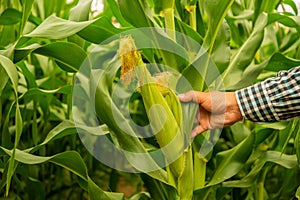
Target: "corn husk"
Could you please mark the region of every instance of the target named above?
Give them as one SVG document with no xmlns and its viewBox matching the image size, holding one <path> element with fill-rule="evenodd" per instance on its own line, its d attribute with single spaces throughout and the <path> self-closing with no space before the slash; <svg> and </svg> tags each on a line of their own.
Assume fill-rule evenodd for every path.
<svg viewBox="0 0 300 200">
<path fill-rule="evenodd" d="M 134 43 L 131 37 L 121 39 L 120 49 L 121 61 L 123 73 L 129 69 L 135 73 L 130 75 L 138 80 L 139 86 L 138 90 L 141 94 L 143 101 L 152 130 L 155 134 L 155 137 L 165 157 L 167 163 L 172 163 L 167 168 L 170 183 L 179 189 L 178 190 L 181 199 L 189 199 L 192 194 L 192 187 L 191 189 L 193 177 L 192 168 L 191 152 L 189 148 L 185 149 L 184 150 L 185 138 L 181 129 L 182 121 L 182 112 L 181 105 L 177 96 L 168 86 L 168 77 L 167 73 L 160 73 L 153 77 L 148 70 L 141 57 L 141 53 L 135 49 Z M 123 47 L 129 48 L 126 51 Z M 130 44 L 121 44 L 123 43 L 132 43 Z M 188 191 L 184 189 L 189 187 Z"/>
</svg>

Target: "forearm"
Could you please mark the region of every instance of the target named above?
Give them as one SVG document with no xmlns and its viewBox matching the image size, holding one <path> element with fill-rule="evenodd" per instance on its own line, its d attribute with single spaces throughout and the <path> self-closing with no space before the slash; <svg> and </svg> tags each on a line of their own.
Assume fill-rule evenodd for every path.
<svg viewBox="0 0 300 200">
<path fill-rule="evenodd" d="M 268 79 L 262 82 L 246 88 L 239 90 L 235 92 L 238 103 L 242 114 L 244 118 L 254 121 L 271 122 L 291 119 L 300 116 L 300 67 L 296 67 L 288 71 L 281 71 L 276 77 Z"/>
</svg>

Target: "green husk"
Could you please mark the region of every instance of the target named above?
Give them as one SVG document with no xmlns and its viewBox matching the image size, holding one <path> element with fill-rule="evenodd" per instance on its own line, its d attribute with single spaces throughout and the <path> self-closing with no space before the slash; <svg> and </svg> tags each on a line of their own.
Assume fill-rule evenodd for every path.
<svg viewBox="0 0 300 200">
<path fill-rule="evenodd" d="M 143 63 L 140 51 L 136 50 L 133 39 L 129 36 L 121 40 L 120 48 L 121 62 L 123 69 L 121 72 L 121 76 L 129 69 L 135 72 L 130 76 L 134 76 L 138 81 L 139 85 L 137 89 L 140 93 L 149 119 L 151 128 L 155 134 L 155 137 L 165 157 L 167 163 L 171 163 L 167 167 L 168 179 L 171 185 L 174 185 L 177 189 L 181 199 L 191 199 L 193 190 L 193 175 L 192 152 L 190 148 L 185 149 L 185 137 L 182 128 L 182 111 L 180 102 L 176 94 L 171 90 L 167 84 L 167 73 L 162 73 L 155 77 L 152 77 L 145 63 Z M 127 64 L 123 62 L 127 60 Z"/>
</svg>

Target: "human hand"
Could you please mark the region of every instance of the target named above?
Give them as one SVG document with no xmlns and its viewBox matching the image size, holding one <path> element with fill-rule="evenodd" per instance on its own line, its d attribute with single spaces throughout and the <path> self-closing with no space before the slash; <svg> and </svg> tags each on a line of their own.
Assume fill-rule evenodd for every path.
<svg viewBox="0 0 300 200">
<path fill-rule="evenodd" d="M 199 109 L 198 109 L 194 123 L 199 123 L 193 130 L 190 137 L 194 137 L 199 134 L 205 131 L 231 125 L 238 121 L 242 120 L 243 118 L 238 105 L 234 92 L 217 92 L 219 91 L 206 92 L 190 91 L 184 94 L 179 94 L 178 96 L 181 102 L 194 102 L 199 104 Z"/>
</svg>

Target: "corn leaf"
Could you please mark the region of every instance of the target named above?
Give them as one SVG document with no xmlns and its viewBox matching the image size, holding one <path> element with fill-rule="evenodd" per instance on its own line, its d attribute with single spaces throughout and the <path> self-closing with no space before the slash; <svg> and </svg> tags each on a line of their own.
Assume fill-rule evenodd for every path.
<svg viewBox="0 0 300 200">
<path fill-rule="evenodd" d="M 1 13 L 0 18 L 0 24 L 3 25 L 11 25 L 19 23 L 21 21 L 22 13 L 14 9 L 9 8 L 7 9 Z"/>
<path fill-rule="evenodd" d="M 188 77 L 188 79 L 193 89 L 201 91 L 205 89 L 205 85 L 209 84 L 213 80 L 217 77 L 220 72 L 216 71 L 216 67 L 212 61 L 210 56 L 213 54 L 214 59 L 215 59 L 223 72 L 224 66 L 228 64 L 228 59 L 220 61 L 219 56 L 222 55 L 217 52 L 222 52 L 224 57 L 224 52 L 226 52 L 226 57 L 228 54 L 228 30 L 226 30 L 225 25 L 222 26 L 223 22 L 228 10 L 233 2 L 232 0 L 222 1 L 215 1 L 202 0 L 200 3 L 201 7 L 205 10 L 208 18 L 208 29 L 205 36 L 203 43 L 204 49 L 208 51 L 208 54 L 202 51 L 204 50 L 199 50 L 198 54 L 192 62 L 193 64 L 187 67 L 182 73 L 184 77 Z M 218 33 L 219 35 L 218 40 L 217 37 Z"/>
<path fill-rule="evenodd" d="M 207 186 L 211 186 L 222 182 L 238 173 L 243 167 L 250 156 L 251 155 L 252 149 L 255 139 L 255 134 L 252 133 L 242 142 L 233 148 L 229 150 L 221 152 L 217 154 L 217 161 L 216 165 L 218 166 L 212 178 L 208 184 Z"/>
<path fill-rule="evenodd" d="M 264 37 L 264 29 L 267 24 L 267 16 L 263 13 L 257 20 L 253 31 L 247 40 L 234 56 L 231 61 L 229 66 L 228 67 L 222 75 L 224 84 L 227 89 L 229 89 L 239 81 L 244 70 L 247 68 L 254 58 L 255 55 L 261 44 Z"/>
<path fill-rule="evenodd" d="M 266 151 L 268 152 L 263 152 L 255 163 L 253 168 L 251 170 L 245 177 L 240 180 L 230 181 L 224 182 L 223 185 L 225 187 L 238 187 L 240 188 L 251 187 L 258 177 L 258 176 L 261 172 L 265 164 L 269 162 L 274 163 L 283 167 L 290 169 L 297 167 L 297 159 L 295 155 L 291 155 L 281 154 L 280 152 L 274 151 Z"/>
<path fill-rule="evenodd" d="M 112 195 L 101 190 L 88 176 L 86 167 L 82 159 L 78 153 L 79 152 L 71 151 L 67 151 L 53 156 L 45 157 L 33 155 L 17 149 L 15 151 L 15 160 L 22 163 L 31 165 L 34 164 L 39 164 L 47 162 L 51 162 L 55 164 L 63 167 L 69 170 L 81 178 L 88 183 L 88 191 L 89 189 L 91 199 L 99 199 L 100 196 L 102 200 L 103 199 L 111 200 L 118 196 L 118 199 L 122 199 L 124 197 L 120 194 L 112 194 Z M 9 155 L 12 156 L 13 152 L 2 147 L 0 147 L 3 152 L 2 156 L 4 152 Z"/>
<path fill-rule="evenodd" d="M 116 18 L 118 22 L 119 22 L 122 27 L 127 27 L 131 26 L 130 23 L 127 22 L 122 15 L 119 7 L 118 6 L 117 2 L 114 0 L 107 0 L 107 1 L 112 12 Z"/>
<path fill-rule="evenodd" d="M 206 35 L 204 39 L 204 48 L 209 49 L 209 53 L 211 51 L 214 45 L 216 37 L 222 24 L 225 17 L 229 9 L 234 1 L 232 0 L 227 0 L 223 1 L 219 0 L 215 1 L 203 0 L 201 0 L 200 3 L 204 10 L 208 18 L 208 29 Z"/>
<path fill-rule="evenodd" d="M 85 52 L 79 47 L 76 45 L 71 43 L 61 42 L 55 42 L 57 43 L 52 43 L 34 50 L 33 53 L 35 53 L 46 56 L 50 58 L 54 58 L 59 64 L 60 62 L 59 66 L 64 70 L 68 72 L 77 72 L 83 63 L 87 56 Z"/>
<path fill-rule="evenodd" d="M 292 16 L 284 15 L 277 13 L 270 13 L 268 16 L 268 24 L 273 24 L 271 23 L 277 22 L 282 24 L 288 27 L 292 27 L 297 29 L 298 33 L 300 32 L 300 20 L 298 16 Z"/>
<path fill-rule="evenodd" d="M 89 25 L 96 21 L 98 19 L 88 21 L 80 22 L 76 22 L 59 18 L 53 15 L 51 15 L 46 19 L 35 29 L 31 32 L 23 36 L 28 37 L 36 37 L 40 38 L 57 39 L 63 39 L 75 34 Z"/>
<path fill-rule="evenodd" d="M 298 162 L 298 166 L 300 166 L 300 130 L 299 132 L 300 128 L 300 122 L 298 119 L 297 121 L 297 125 L 298 125 L 295 130 L 298 130 L 296 133 L 294 144 L 295 150 L 296 150 L 296 154 Z"/>
<path fill-rule="evenodd" d="M 77 5 L 70 10 L 69 20 L 78 22 L 83 21 L 85 21 L 89 19 L 90 10 L 92 2 L 92 0 L 80 0 Z"/>
<path fill-rule="evenodd" d="M 269 1 L 267 0 L 263 0 L 259 1 L 255 1 L 254 4 L 254 21 L 256 21 L 263 12 L 268 13 L 272 13 L 280 2 L 280 0 Z"/>
<path fill-rule="evenodd" d="M 99 44 L 109 38 L 124 31 L 128 30 L 127 28 L 119 29 L 113 26 L 112 24 L 107 17 L 103 16 L 88 26 L 76 33 L 80 36 L 80 37 L 86 40 L 96 44 Z"/>
<path fill-rule="evenodd" d="M 23 0 L 21 1 L 23 5 L 22 5 L 23 7 L 22 18 L 20 26 L 20 34 L 22 34 L 24 28 L 29 17 L 31 13 L 32 5 L 33 7 L 34 0 Z"/>
<path fill-rule="evenodd" d="M 113 101 L 111 96 L 113 81 L 116 74 L 120 66 L 120 64 L 116 56 L 112 60 L 110 56 L 109 57 L 105 57 L 104 53 L 101 67 L 104 69 L 99 69 L 91 74 L 92 78 L 91 79 L 96 88 L 95 101 L 96 112 L 101 121 L 105 123 L 113 132 L 116 136 L 112 138 L 116 139 L 115 144 L 121 149 L 125 150 L 124 153 L 128 160 L 135 168 L 139 170 L 147 169 L 159 169 L 153 172 L 148 172 L 149 175 L 167 184 L 166 172 L 158 167 L 154 160 L 152 159 L 139 139 L 135 136 L 136 134 L 130 125 L 127 120 L 120 111 L 117 105 Z M 142 153 L 143 157 L 136 157 L 131 152 Z M 94 84 L 94 77 L 97 77 L 98 82 Z M 112 48 L 110 47 L 107 52 L 109 54 Z"/>
<path fill-rule="evenodd" d="M 151 15 L 149 12 L 150 11 L 148 7 L 149 6 L 147 1 L 143 0 L 129 1 L 131 0 L 118 0 L 118 5 L 122 15 L 126 20 L 127 21 L 135 27 L 139 28 L 140 27 L 153 27 L 153 21 L 148 18 L 152 16 Z M 134 10 L 135 12 L 133 13 L 130 11 Z"/>
<path fill-rule="evenodd" d="M 300 186 L 299 186 L 296 192 L 295 197 L 299 199 L 298 200 L 300 199 Z"/>
</svg>

